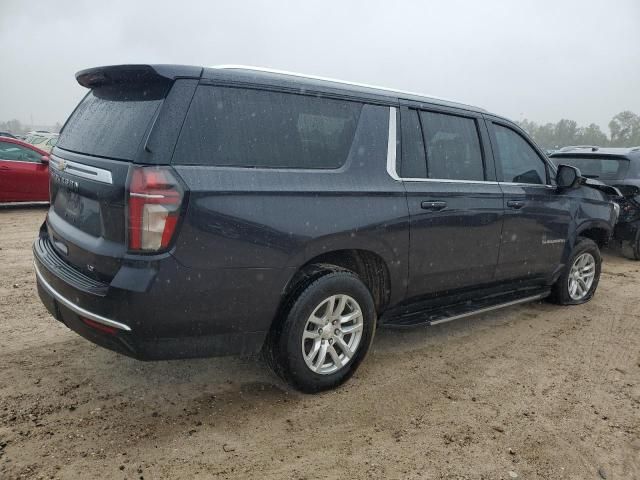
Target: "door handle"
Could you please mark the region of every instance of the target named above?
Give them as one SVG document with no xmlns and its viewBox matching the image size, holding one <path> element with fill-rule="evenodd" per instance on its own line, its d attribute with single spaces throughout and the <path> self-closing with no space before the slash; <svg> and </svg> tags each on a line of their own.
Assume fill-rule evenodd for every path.
<svg viewBox="0 0 640 480">
<path fill-rule="evenodd" d="M 524 201 L 512 200 L 507 202 L 507 206 L 510 208 L 518 210 L 525 206 L 525 202 Z"/>
<path fill-rule="evenodd" d="M 0 170 L 9 170 L 9 167 L 2 165 L 0 165 Z"/>
<path fill-rule="evenodd" d="M 427 210 L 435 211 L 439 211 L 444 209 L 447 207 L 447 203 L 443 201 L 422 201 L 421 204 L 421 208 Z"/>
</svg>

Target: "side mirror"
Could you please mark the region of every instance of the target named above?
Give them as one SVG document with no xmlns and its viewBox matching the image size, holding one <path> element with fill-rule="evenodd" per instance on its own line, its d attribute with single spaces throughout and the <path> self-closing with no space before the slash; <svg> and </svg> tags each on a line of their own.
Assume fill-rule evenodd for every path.
<svg viewBox="0 0 640 480">
<path fill-rule="evenodd" d="M 575 167 L 563 164 L 558 166 L 557 172 L 556 179 L 557 186 L 561 189 L 570 189 L 575 188 L 579 185 L 581 177 L 581 173 L 579 169 Z"/>
<path fill-rule="evenodd" d="M 41 163 L 46 164 L 48 164 L 50 160 L 50 157 L 46 155 L 42 155 L 40 159 Z"/>
</svg>

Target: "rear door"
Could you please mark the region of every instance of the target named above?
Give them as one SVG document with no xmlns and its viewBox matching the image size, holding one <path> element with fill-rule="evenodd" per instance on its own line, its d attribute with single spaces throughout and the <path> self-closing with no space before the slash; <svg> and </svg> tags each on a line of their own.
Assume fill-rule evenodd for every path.
<svg viewBox="0 0 640 480">
<path fill-rule="evenodd" d="M 570 220 L 570 198 L 557 194 L 556 187 L 552 184 L 549 166 L 544 156 L 517 127 L 503 121 L 491 118 L 488 122 L 496 164 L 497 175 L 505 195 L 505 213 L 502 240 L 496 278 L 500 280 L 535 278 L 547 279 L 560 264 L 567 237 Z"/>
<path fill-rule="evenodd" d="M 21 201 L 48 201 L 48 169 L 46 163 L 42 162 L 40 153 L 18 144 L 0 141 L 0 201 L 10 202 Z"/>
<path fill-rule="evenodd" d="M 466 111 L 450 110 L 428 110 L 417 105 L 407 104 L 401 108 L 402 148 L 402 161 L 398 172 L 406 187 L 410 217 L 410 251 L 408 297 L 414 297 L 432 293 L 484 285 L 493 282 L 498 258 L 503 212 L 503 195 L 495 179 L 495 173 L 488 145 L 489 141 L 481 116 Z"/>
</svg>

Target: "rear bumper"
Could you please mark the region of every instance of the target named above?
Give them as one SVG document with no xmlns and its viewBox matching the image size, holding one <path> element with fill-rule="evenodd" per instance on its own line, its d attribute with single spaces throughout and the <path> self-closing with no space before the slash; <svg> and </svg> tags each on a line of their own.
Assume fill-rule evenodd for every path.
<svg viewBox="0 0 640 480">
<path fill-rule="evenodd" d="M 34 264 L 39 296 L 50 313 L 65 325 L 85 338 L 103 347 L 143 360 L 149 360 L 254 354 L 260 350 L 278 308 L 281 294 L 289 274 L 288 269 L 268 271 L 261 269 L 259 275 L 251 269 L 198 270 L 180 266 L 171 255 L 152 265 L 147 262 L 137 268 L 131 264 L 121 267 L 128 275 L 152 277 L 146 290 L 141 292 L 114 287 L 113 283 L 95 286 L 96 281 L 87 277 L 80 279 L 66 271 L 68 264 L 57 266 L 58 259 L 46 258 L 50 254 L 38 244 L 42 237 L 34 245 Z"/>
</svg>

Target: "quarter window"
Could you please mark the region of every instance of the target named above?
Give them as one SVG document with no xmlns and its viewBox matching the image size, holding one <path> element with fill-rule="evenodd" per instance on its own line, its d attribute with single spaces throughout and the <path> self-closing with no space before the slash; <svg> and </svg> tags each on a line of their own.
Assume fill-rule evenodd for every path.
<svg viewBox="0 0 640 480">
<path fill-rule="evenodd" d="M 420 115 L 426 147 L 427 167 L 428 178 L 479 181 L 484 180 L 484 168 L 480 142 L 476 123 L 474 119 L 452 115 L 425 111 L 421 111 Z"/>
<path fill-rule="evenodd" d="M 511 129 L 500 125 L 493 124 L 496 143 L 496 156 L 498 164 L 498 168 L 502 170 L 502 177 L 505 182 L 533 184 L 547 184 L 547 172 L 545 164 L 541 158 L 531 146 L 522 136 Z"/>
<path fill-rule="evenodd" d="M 201 86 L 197 91 L 186 119 L 174 156 L 174 163 L 187 164 L 242 167 L 331 169 L 340 167 L 346 162 L 354 137 L 362 105 L 361 103 L 308 96 L 247 89 Z"/>
</svg>

